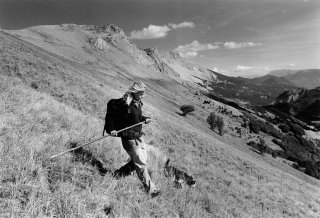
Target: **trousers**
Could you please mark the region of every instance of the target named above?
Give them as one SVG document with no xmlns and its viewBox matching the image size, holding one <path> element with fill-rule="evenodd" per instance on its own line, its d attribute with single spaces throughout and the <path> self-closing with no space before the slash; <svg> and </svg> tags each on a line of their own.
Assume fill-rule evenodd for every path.
<svg viewBox="0 0 320 218">
<path fill-rule="evenodd" d="M 130 161 L 119 169 L 118 172 L 123 175 L 125 174 L 127 175 L 132 173 L 130 172 L 136 171 L 138 177 L 143 184 L 146 190 L 152 193 L 155 189 L 156 191 L 156 186 L 152 181 L 150 175 L 148 171 L 147 160 L 148 156 L 147 154 L 146 145 L 142 137 L 135 139 L 131 139 L 121 138 L 123 147 L 130 157 L 131 159 Z"/>
</svg>

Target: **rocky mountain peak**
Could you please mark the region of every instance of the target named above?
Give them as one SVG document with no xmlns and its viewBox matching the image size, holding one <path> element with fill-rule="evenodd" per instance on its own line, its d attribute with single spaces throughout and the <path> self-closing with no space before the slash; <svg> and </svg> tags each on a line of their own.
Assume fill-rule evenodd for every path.
<svg viewBox="0 0 320 218">
<path fill-rule="evenodd" d="M 148 48 L 144 49 L 144 52 L 153 60 L 154 64 L 154 65 L 159 72 L 165 72 L 169 75 L 175 77 L 179 77 L 179 74 L 172 69 L 166 62 L 165 58 L 163 56 L 159 51 L 157 47 L 153 47 L 155 48 Z"/>
<path fill-rule="evenodd" d="M 177 52 L 171 51 L 170 54 L 171 57 L 176 60 L 177 59 L 181 59 L 181 55 Z"/>
<path fill-rule="evenodd" d="M 102 28 L 104 31 L 113 35 L 117 35 L 119 37 L 123 38 L 127 38 L 123 30 L 119 27 L 113 24 L 108 24 L 102 27 Z"/>
<path fill-rule="evenodd" d="M 157 57 L 155 58 L 160 59 L 161 57 L 161 56 L 157 47 L 153 47 L 155 48 L 147 48 L 143 50 L 145 51 L 147 55 L 151 57 L 152 56 Z"/>
<path fill-rule="evenodd" d="M 124 32 L 121 28 L 113 24 L 108 24 L 103 26 L 97 27 L 94 28 L 95 32 L 93 36 L 89 40 L 90 43 L 94 44 L 94 46 L 101 50 L 108 48 L 108 47 L 107 43 L 116 44 L 120 41 L 128 41 L 127 38 L 127 37 Z"/>
<path fill-rule="evenodd" d="M 276 103 L 293 103 L 297 101 L 307 90 L 308 89 L 294 89 L 292 90 L 288 90 L 283 93 L 277 98 Z"/>
</svg>

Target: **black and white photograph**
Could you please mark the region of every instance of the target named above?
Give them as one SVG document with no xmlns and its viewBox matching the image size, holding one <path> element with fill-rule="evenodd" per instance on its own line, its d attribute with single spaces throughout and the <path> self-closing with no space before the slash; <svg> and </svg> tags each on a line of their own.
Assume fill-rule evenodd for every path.
<svg viewBox="0 0 320 218">
<path fill-rule="evenodd" d="M 182 218 L 320 218 L 320 0 L 0 0 L 0 217 L 7 218 Z"/>
</svg>

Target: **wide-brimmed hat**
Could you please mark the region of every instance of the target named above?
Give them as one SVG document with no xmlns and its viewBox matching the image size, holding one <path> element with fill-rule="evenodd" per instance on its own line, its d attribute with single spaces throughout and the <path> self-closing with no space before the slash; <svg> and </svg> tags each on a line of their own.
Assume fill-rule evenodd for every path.
<svg viewBox="0 0 320 218">
<path fill-rule="evenodd" d="M 132 86 L 129 88 L 127 92 L 135 93 L 140 92 L 145 92 L 147 87 L 146 86 L 144 83 L 140 82 L 134 82 Z"/>
</svg>

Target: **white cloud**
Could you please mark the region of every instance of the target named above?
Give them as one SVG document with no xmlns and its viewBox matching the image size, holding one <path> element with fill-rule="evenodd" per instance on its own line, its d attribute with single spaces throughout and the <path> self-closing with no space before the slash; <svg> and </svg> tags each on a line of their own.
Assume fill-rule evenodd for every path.
<svg viewBox="0 0 320 218">
<path fill-rule="evenodd" d="M 190 57 L 194 57 L 198 55 L 198 52 L 194 51 L 188 51 L 190 52 L 180 53 L 179 51 L 180 56 L 183 57 L 187 58 Z"/>
<path fill-rule="evenodd" d="M 195 26 L 193 22 L 185 22 L 187 21 L 183 22 L 179 24 L 177 24 L 169 23 L 169 25 L 172 29 L 183 28 L 194 28 Z"/>
<path fill-rule="evenodd" d="M 231 76 L 240 76 L 244 77 L 251 78 L 259 76 L 266 75 L 269 71 L 270 73 L 271 67 L 269 66 L 252 66 L 242 65 L 238 65 L 234 68 L 233 68 L 232 72 L 228 73 L 230 77 Z"/>
<path fill-rule="evenodd" d="M 293 63 L 289 63 L 285 66 L 288 67 L 295 67 L 298 66 Z"/>
<path fill-rule="evenodd" d="M 243 71 L 251 72 L 260 73 L 269 71 L 271 68 L 267 66 L 250 66 L 242 65 L 238 65 L 232 70 L 235 72 L 245 72 Z"/>
<path fill-rule="evenodd" d="M 248 47 L 253 47 L 262 45 L 261 43 L 247 42 L 237 42 L 239 43 L 235 42 L 231 41 L 232 42 L 226 42 L 224 43 L 224 47 L 228 49 L 236 49 Z"/>
<path fill-rule="evenodd" d="M 166 36 L 167 34 L 171 29 L 166 25 L 162 26 L 150 25 L 146 28 L 141 29 L 143 30 L 133 31 L 131 32 L 129 38 L 132 39 L 151 39 L 162 38 Z"/>
<path fill-rule="evenodd" d="M 193 42 L 189 44 L 183 45 L 178 46 L 174 51 L 179 53 L 182 57 L 193 57 L 197 56 L 199 51 L 201 51 L 217 49 L 219 48 L 219 45 L 217 44 L 209 44 L 211 43 L 206 44 L 202 44 L 200 43 L 196 40 L 193 41 Z"/>
<path fill-rule="evenodd" d="M 251 66 L 237 65 L 234 69 L 233 71 L 237 72 L 246 71 L 254 69 L 255 68 Z"/>
<path fill-rule="evenodd" d="M 167 25 L 159 26 L 150 24 L 148 27 L 144 28 L 141 30 L 135 30 L 131 32 L 129 38 L 132 39 L 153 39 L 162 38 L 167 36 L 168 32 L 174 29 L 183 28 L 192 28 L 195 26 L 193 22 L 188 22 L 186 21 L 179 24 L 176 24 L 170 23 Z"/>
</svg>

